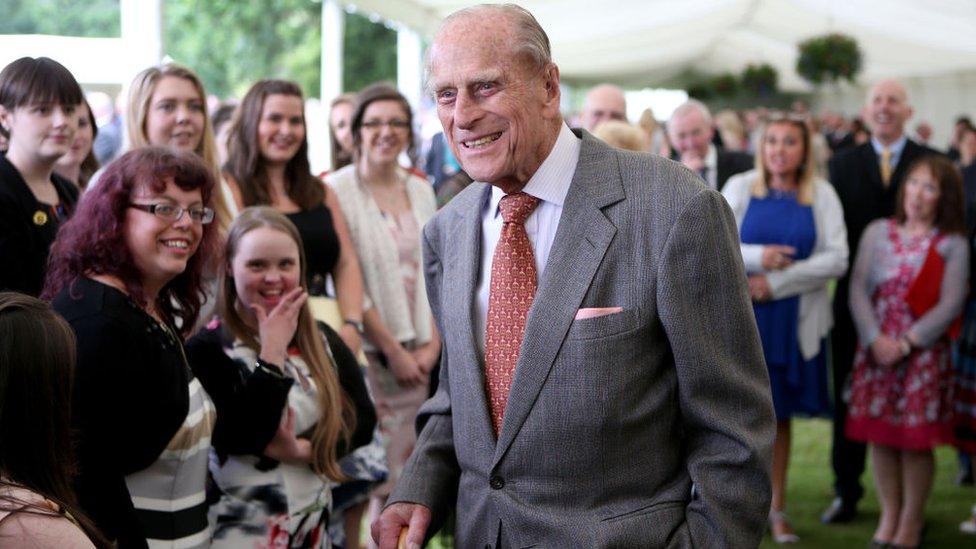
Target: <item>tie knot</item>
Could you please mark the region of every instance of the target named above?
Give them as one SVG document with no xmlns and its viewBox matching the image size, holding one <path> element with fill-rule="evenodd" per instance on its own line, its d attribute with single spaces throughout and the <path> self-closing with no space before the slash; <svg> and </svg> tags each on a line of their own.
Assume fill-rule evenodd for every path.
<svg viewBox="0 0 976 549">
<path fill-rule="evenodd" d="M 499 204 L 499 206 L 503 219 L 505 223 L 514 223 L 519 225 L 523 225 L 528 216 L 532 213 L 539 203 L 539 199 L 523 192 L 517 192 L 503 196 Z"/>
</svg>

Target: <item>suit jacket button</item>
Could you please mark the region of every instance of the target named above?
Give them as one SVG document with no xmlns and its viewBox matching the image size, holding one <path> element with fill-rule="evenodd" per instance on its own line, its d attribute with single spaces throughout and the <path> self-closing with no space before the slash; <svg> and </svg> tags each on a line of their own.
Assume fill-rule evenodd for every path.
<svg viewBox="0 0 976 549">
<path fill-rule="evenodd" d="M 505 484 L 505 482 L 503 478 L 499 476 L 492 476 L 489 481 L 489 484 L 492 489 L 499 490 L 503 488 Z"/>
</svg>

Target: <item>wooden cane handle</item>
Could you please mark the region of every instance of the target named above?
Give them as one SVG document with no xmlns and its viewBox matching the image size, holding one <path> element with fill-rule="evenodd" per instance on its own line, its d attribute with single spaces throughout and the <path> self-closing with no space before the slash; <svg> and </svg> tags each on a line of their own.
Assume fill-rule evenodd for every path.
<svg viewBox="0 0 976 549">
<path fill-rule="evenodd" d="M 407 536 L 409 529 L 408 527 L 402 527 L 399 534 L 397 544 L 397 549 L 407 549 Z"/>
</svg>

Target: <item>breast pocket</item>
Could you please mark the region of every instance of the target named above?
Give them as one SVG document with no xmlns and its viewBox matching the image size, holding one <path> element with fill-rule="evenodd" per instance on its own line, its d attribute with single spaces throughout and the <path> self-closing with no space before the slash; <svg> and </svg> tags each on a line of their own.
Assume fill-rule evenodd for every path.
<svg viewBox="0 0 976 549">
<path fill-rule="evenodd" d="M 573 340 L 580 340 L 599 339 L 626 333 L 638 328 L 640 324 L 640 317 L 636 308 L 626 308 L 620 312 L 596 317 L 573 320 L 566 338 Z"/>
</svg>

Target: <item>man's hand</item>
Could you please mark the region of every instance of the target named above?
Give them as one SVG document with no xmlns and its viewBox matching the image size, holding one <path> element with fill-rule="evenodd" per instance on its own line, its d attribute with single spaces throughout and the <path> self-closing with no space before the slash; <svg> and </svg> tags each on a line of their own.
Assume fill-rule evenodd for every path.
<svg viewBox="0 0 976 549">
<path fill-rule="evenodd" d="M 408 528 L 405 546 L 409 549 L 421 549 L 432 515 L 430 509 L 420 504 L 402 502 L 392 504 L 384 510 L 380 516 L 371 526 L 371 532 L 373 539 L 378 545 L 380 549 L 397 549 L 397 542 L 402 528 Z"/>
</svg>

